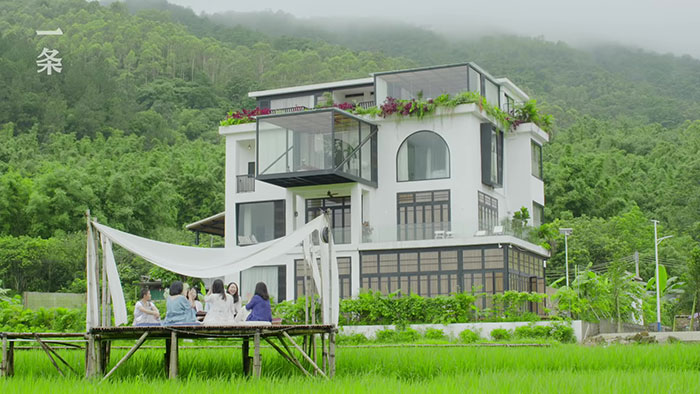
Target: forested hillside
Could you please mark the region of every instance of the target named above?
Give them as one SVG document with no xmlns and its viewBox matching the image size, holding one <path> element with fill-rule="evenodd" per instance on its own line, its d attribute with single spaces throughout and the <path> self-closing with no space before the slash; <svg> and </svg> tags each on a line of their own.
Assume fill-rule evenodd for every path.
<svg viewBox="0 0 700 394">
<path fill-rule="evenodd" d="M 690 250 L 700 241 L 700 75 L 699 61 L 619 47 L 574 48 L 565 44 L 523 37 L 449 38 L 408 25 L 375 25 L 366 20 L 352 28 L 338 23 L 334 34 L 322 23 L 301 22 L 283 14 L 228 14 L 205 18 L 162 1 L 101 4 L 75 0 L 0 0 L 0 275 L 4 285 L 16 290 L 77 290 L 82 285 L 84 212 L 88 208 L 107 225 L 167 241 L 189 243 L 193 238 L 182 229 L 186 223 L 223 211 L 224 150 L 216 128 L 227 111 L 255 105 L 246 96 L 247 91 L 365 76 L 371 72 L 442 63 L 474 61 L 494 75 L 509 77 L 557 119 L 551 143 L 545 147 L 546 220 L 540 236 L 554 246 L 549 271 L 557 275 L 562 265 L 561 239 L 554 230 L 560 226 L 574 227 L 575 236 L 570 239 L 571 259 L 575 265 L 602 264 L 641 251 L 645 280 L 651 268 L 646 259 L 653 254 L 653 231 L 649 219 L 660 219 L 662 234 L 675 234 L 659 251 L 673 275 L 684 275 Z M 36 58 L 44 46 L 60 50 L 64 72 L 50 76 L 36 72 Z M 118 255 L 125 282 L 135 280 L 147 267 L 125 254 Z M 60 27 L 65 35 L 37 37 L 34 30 Z"/>
</svg>

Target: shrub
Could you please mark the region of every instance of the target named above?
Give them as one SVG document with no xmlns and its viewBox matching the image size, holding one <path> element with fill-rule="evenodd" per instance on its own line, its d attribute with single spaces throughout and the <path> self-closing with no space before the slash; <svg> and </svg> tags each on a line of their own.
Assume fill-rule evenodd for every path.
<svg viewBox="0 0 700 394">
<path fill-rule="evenodd" d="M 340 334 L 336 336 L 336 343 L 340 345 L 357 345 L 367 343 L 369 340 L 362 334 L 350 334 L 348 335 Z"/>
<path fill-rule="evenodd" d="M 551 332 L 551 337 L 556 340 L 563 343 L 570 343 L 575 342 L 574 330 L 569 323 L 563 322 L 553 322 Z"/>
<path fill-rule="evenodd" d="M 507 341 L 511 339 L 512 335 L 512 333 L 508 330 L 500 328 L 491 331 L 491 337 L 493 340 L 500 341 Z"/>
<path fill-rule="evenodd" d="M 376 342 L 389 343 L 394 343 L 398 342 L 397 336 L 397 332 L 394 330 L 388 329 L 384 329 L 386 330 L 380 330 L 376 332 Z"/>
<path fill-rule="evenodd" d="M 459 334 L 459 338 L 462 343 L 474 343 L 480 340 L 481 338 L 479 334 L 469 329 L 465 329 Z"/>
<path fill-rule="evenodd" d="M 442 340 L 446 339 L 446 337 L 443 331 L 444 330 L 432 328 L 427 328 L 425 332 L 424 336 L 426 339 L 437 340 Z"/>
<path fill-rule="evenodd" d="M 398 332 L 397 338 L 400 343 L 409 343 L 414 342 L 420 339 L 420 333 L 413 329 L 409 328 L 406 329 Z"/>
<path fill-rule="evenodd" d="M 411 343 L 416 341 L 420 338 L 420 334 L 415 330 L 410 328 L 406 328 L 405 330 L 398 331 L 389 329 L 377 331 L 376 336 L 376 342 L 385 343 Z"/>
<path fill-rule="evenodd" d="M 528 338 L 535 338 L 534 327 L 528 326 L 521 326 L 514 329 L 514 337 L 519 339 Z"/>
</svg>

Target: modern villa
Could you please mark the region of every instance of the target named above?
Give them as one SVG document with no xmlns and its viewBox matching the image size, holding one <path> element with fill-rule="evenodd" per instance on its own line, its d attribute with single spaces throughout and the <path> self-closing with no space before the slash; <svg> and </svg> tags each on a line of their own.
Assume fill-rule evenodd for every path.
<svg viewBox="0 0 700 394">
<path fill-rule="evenodd" d="M 285 236 L 325 211 L 330 211 L 340 275 L 341 297 L 353 297 L 365 289 L 416 294 L 428 297 L 475 289 L 491 294 L 513 290 L 545 293 L 544 272 L 549 251 L 530 242 L 511 225 L 514 214 L 525 207 L 531 215 L 526 225 L 540 226 L 545 202 L 542 175 L 542 148 L 549 136 L 534 123 L 522 123 L 508 130 L 478 102 L 441 107 L 423 116 L 402 116 L 399 112 L 389 116 L 358 115 L 342 108 L 372 108 L 391 101 L 416 99 L 431 102 L 442 95 L 476 92 L 492 106 L 511 114 L 515 107 L 530 98 L 507 78 L 494 78 L 474 63 L 463 64 L 376 73 L 367 78 L 250 92 L 260 108 L 269 109 L 270 114 L 256 117 L 255 122 L 221 127 L 219 131 L 226 139 L 226 179 L 225 212 L 189 225 L 189 230 L 224 236 L 226 247 L 248 245 Z M 304 294 L 304 271 L 299 263 L 303 257 L 300 250 L 268 265 L 252 268 L 226 279 L 240 282 L 244 299 L 257 281 L 264 280 L 277 300 L 292 299 Z"/>
</svg>

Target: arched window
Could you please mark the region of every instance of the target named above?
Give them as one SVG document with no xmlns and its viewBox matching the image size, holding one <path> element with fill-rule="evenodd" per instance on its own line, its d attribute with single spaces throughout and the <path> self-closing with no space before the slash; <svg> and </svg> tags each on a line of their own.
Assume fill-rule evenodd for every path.
<svg viewBox="0 0 700 394">
<path fill-rule="evenodd" d="M 397 181 L 411 181 L 446 178 L 450 177 L 450 162 L 448 146 L 442 137 L 432 131 L 423 130 L 414 133 L 405 139 L 399 149 L 397 157 Z"/>
</svg>

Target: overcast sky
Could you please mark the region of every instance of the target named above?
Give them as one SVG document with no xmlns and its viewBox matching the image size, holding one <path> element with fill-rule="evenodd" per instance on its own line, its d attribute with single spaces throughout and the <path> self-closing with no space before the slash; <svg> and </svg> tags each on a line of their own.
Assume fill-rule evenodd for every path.
<svg viewBox="0 0 700 394">
<path fill-rule="evenodd" d="M 361 17 L 378 17 L 401 21 L 438 31 L 453 32 L 463 30 L 471 34 L 477 30 L 488 34 L 499 32 L 530 36 L 542 36 L 551 41 L 561 40 L 576 45 L 604 41 L 636 46 L 662 53 L 689 54 L 700 60 L 700 0 L 589 0 L 585 1 L 555 0 L 498 0 L 494 1 L 444 0 L 440 1 L 396 0 L 361 0 L 339 1 L 299 0 L 269 0 L 240 2 L 227 0 L 167 0 L 172 3 L 192 8 L 196 12 L 213 13 L 227 11 L 247 12 L 269 10 L 274 11 L 281 10 L 299 18 L 332 16 Z"/>
</svg>

